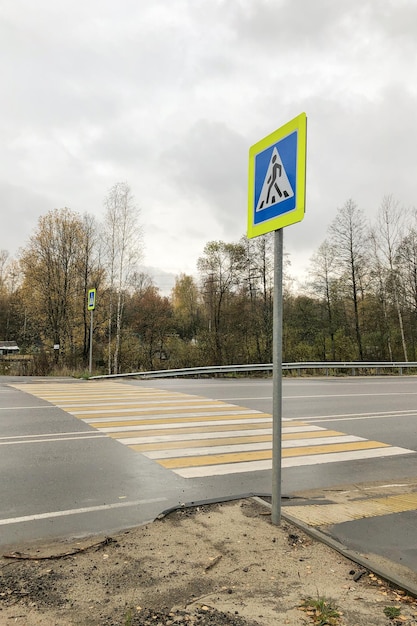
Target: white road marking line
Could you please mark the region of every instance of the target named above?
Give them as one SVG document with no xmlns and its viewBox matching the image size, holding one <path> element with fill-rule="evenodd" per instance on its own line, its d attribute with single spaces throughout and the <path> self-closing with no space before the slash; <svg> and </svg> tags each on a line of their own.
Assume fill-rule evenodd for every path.
<svg viewBox="0 0 417 626">
<path fill-rule="evenodd" d="M 67 437 L 36 439 L 29 439 L 14 441 L 0 441 L 0 446 L 5 445 L 15 445 L 37 443 L 45 443 L 65 441 L 73 440 L 82 441 L 88 439 L 102 439 L 107 436 L 96 433 L 83 437 Z"/>
<path fill-rule="evenodd" d="M 12 436 L 0 437 L 0 441 L 6 440 L 21 439 L 40 438 L 45 437 L 43 438 L 56 437 L 62 437 L 78 435 L 87 437 L 97 433 L 97 430 L 90 430 L 83 431 L 79 431 L 65 432 L 59 433 L 57 432 L 53 433 L 25 435 L 18 435 Z"/>
<path fill-rule="evenodd" d="M 400 417 L 410 417 L 417 414 L 417 410 L 409 410 L 405 411 L 398 411 L 380 412 L 364 413 L 342 414 L 338 414 L 323 416 L 310 416 L 295 418 L 294 419 L 305 421 L 336 421 L 334 420 L 343 421 L 371 419 L 378 419 Z"/>
<path fill-rule="evenodd" d="M 20 523 L 36 521 L 44 519 L 49 519 L 74 515 L 110 510 L 125 507 L 130 507 L 166 501 L 166 498 L 155 498 L 151 499 L 112 503 L 112 504 L 87 507 L 38 514 L 12 518 L 0 519 L 0 525 L 8 525 Z"/>
<path fill-rule="evenodd" d="M 321 398 L 326 398 L 349 397 L 349 398 L 366 396 L 367 397 L 372 397 L 376 395 L 380 396 L 413 395 L 417 395 L 417 392 L 410 392 L 407 391 L 403 392 L 392 392 L 372 394 L 373 393 L 353 394 L 335 394 L 329 395 L 325 394 L 309 395 L 302 396 L 298 395 L 283 395 L 283 400 L 290 399 L 296 399 L 300 400 L 304 399 Z M 267 396 L 243 397 L 234 397 L 228 398 L 225 400 L 232 402 L 243 402 L 249 400 L 272 400 L 272 394 Z M 220 397 L 215 399 L 221 401 Z"/>
<path fill-rule="evenodd" d="M 293 399 L 300 400 L 304 399 L 325 398 L 348 398 L 365 397 L 386 396 L 396 396 L 413 395 L 417 395 L 417 392 L 392 392 L 382 393 L 378 392 L 378 394 L 372 393 L 362 393 L 334 394 L 322 394 L 303 396 L 298 395 L 290 396 L 283 396 L 283 400 L 289 399 Z"/>
<path fill-rule="evenodd" d="M 24 410 L 36 410 L 53 409 L 57 407 L 54 405 L 46 404 L 48 405 L 27 406 L 9 407 L 0 407 L 0 411 L 6 411 L 11 412 L 9 411 Z"/>
</svg>

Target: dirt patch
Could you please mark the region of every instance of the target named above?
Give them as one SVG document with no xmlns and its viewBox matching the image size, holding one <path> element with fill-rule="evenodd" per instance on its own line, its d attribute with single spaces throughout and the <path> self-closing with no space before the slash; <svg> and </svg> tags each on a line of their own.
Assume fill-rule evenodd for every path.
<svg viewBox="0 0 417 626">
<path fill-rule="evenodd" d="M 266 508 L 253 499 L 176 511 L 162 519 L 101 541 L 96 539 L 26 547 L 19 546 L 21 559 L 1 557 L 0 566 L 0 624 L 18 624 L 30 626 L 173 626 L 177 624 L 208 626 L 304 625 L 334 623 L 352 626 L 386 626 L 390 624 L 417 624 L 417 603 L 400 590 L 393 589 L 374 575 L 285 522 L 279 527 L 272 525 Z M 317 599 L 326 598 L 338 611 L 336 622 L 318 622 L 313 610 L 306 610 L 307 598 Z M 386 607 L 399 607 L 397 611 L 386 612 Z"/>
</svg>

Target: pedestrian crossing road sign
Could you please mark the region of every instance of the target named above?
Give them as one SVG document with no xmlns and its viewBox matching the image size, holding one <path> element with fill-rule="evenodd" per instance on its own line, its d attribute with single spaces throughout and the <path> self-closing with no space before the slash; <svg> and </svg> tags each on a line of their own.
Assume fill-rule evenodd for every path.
<svg viewBox="0 0 417 626">
<path fill-rule="evenodd" d="M 302 220 L 305 212 L 306 147 L 306 114 L 302 113 L 292 120 L 251 147 L 249 153 L 248 217 L 247 237 L 252 238 L 282 228 Z"/>
<path fill-rule="evenodd" d="M 96 289 L 90 289 L 88 292 L 88 304 L 87 309 L 92 311 L 93 310 L 95 309 L 96 303 Z"/>
</svg>

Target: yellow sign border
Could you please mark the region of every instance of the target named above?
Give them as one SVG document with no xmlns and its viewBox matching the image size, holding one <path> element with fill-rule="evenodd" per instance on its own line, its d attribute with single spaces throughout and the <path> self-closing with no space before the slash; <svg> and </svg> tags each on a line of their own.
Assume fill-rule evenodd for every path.
<svg viewBox="0 0 417 626">
<path fill-rule="evenodd" d="M 248 199 L 248 218 L 247 237 L 251 238 L 271 232 L 301 221 L 304 217 L 305 211 L 306 173 L 306 150 L 307 128 L 307 118 L 304 112 L 252 146 L 249 151 Z M 254 224 L 255 204 L 254 200 L 255 190 L 255 159 L 258 154 L 296 131 L 298 133 L 297 142 L 296 169 L 296 206 L 293 210 L 265 221 L 259 224 Z"/>
</svg>

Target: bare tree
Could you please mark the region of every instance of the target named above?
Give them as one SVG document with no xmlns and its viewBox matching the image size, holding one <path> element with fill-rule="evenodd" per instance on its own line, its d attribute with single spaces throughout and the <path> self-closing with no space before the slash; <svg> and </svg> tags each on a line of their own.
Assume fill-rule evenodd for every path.
<svg viewBox="0 0 417 626">
<path fill-rule="evenodd" d="M 4 287 L 6 280 L 7 267 L 9 256 L 9 254 L 7 250 L 2 249 L 1 251 L 0 249 L 0 290 Z"/>
<path fill-rule="evenodd" d="M 194 339 L 197 333 L 200 307 L 198 287 L 193 277 L 183 273 L 176 277 L 175 284 L 171 292 L 171 298 L 175 319 L 182 338 Z"/>
<path fill-rule="evenodd" d="M 327 331 L 330 338 L 332 360 L 336 360 L 335 329 L 334 295 L 336 282 L 337 282 L 335 272 L 336 267 L 337 253 L 335 247 L 331 245 L 327 239 L 319 246 L 317 251 L 312 258 L 310 271 L 311 285 L 313 292 L 325 303 L 325 307 L 327 322 Z"/>
<path fill-rule="evenodd" d="M 203 256 L 198 259 L 197 266 L 201 275 L 203 287 L 203 298 L 207 307 L 209 319 L 209 333 L 214 335 L 214 349 L 213 354 L 216 364 L 222 364 L 225 355 L 224 344 L 225 309 L 228 302 L 233 296 L 242 279 L 242 275 L 245 265 L 245 249 L 241 244 L 227 243 L 220 241 L 211 241 L 205 245 Z"/>
<path fill-rule="evenodd" d="M 374 246 L 375 262 L 379 276 L 379 281 L 384 280 L 384 302 L 391 293 L 398 320 L 404 357 L 405 361 L 408 361 L 407 349 L 404 330 L 403 317 L 399 299 L 401 276 L 395 264 L 395 260 L 400 242 L 402 238 L 403 229 L 404 211 L 400 209 L 398 203 L 393 199 L 392 195 L 387 195 L 383 199 L 379 209 L 376 225 L 372 232 L 372 238 Z"/>
<path fill-rule="evenodd" d="M 350 198 L 338 212 L 329 229 L 330 241 L 337 251 L 338 267 L 339 275 L 345 286 L 353 306 L 355 333 L 359 358 L 363 361 L 364 355 L 360 314 L 360 302 L 363 301 L 365 282 L 368 270 L 367 249 L 369 238 L 368 228 L 363 213 Z"/>
<path fill-rule="evenodd" d="M 117 373 L 119 369 L 119 362 L 125 291 L 129 287 L 141 256 L 141 229 L 139 225 L 139 212 L 130 188 L 126 182 L 118 182 L 111 188 L 105 200 L 104 241 L 108 266 L 109 286 L 110 291 L 109 304 L 108 335 L 108 373 Z M 113 325 L 115 329 L 114 348 L 112 354 L 112 337 Z"/>
<path fill-rule="evenodd" d="M 244 271 L 242 276 L 245 292 L 248 299 L 248 331 L 254 339 L 256 346 L 256 359 L 261 362 L 268 362 L 272 361 L 273 315 L 273 303 L 274 259 L 274 243 L 272 232 L 249 240 L 244 236 L 240 241 L 246 252 L 246 259 Z"/>
<path fill-rule="evenodd" d="M 84 307 L 85 303 L 80 296 L 80 283 L 79 279 L 80 253 L 82 249 L 84 236 L 83 223 L 79 215 L 67 208 L 51 211 L 39 219 L 38 226 L 27 247 L 23 250 L 20 262 L 24 277 L 23 290 L 26 306 L 43 330 L 43 339 L 60 347 L 60 352 L 64 357 L 69 349 L 73 350 L 74 334 L 80 314 L 80 307 Z"/>
</svg>

